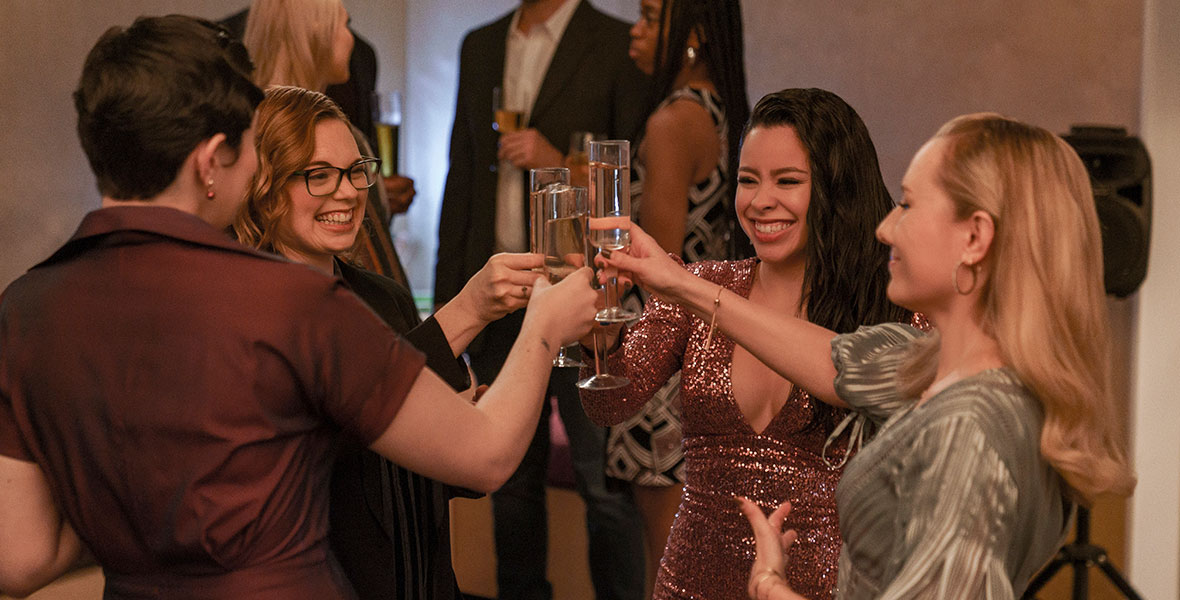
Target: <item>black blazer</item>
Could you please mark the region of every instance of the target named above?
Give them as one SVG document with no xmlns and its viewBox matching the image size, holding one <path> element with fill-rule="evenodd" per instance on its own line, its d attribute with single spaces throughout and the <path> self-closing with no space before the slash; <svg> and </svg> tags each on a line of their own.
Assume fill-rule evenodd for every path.
<svg viewBox="0 0 1180 600">
<path fill-rule="evenodd" d="M 469 33 L 462 43 L 457 101 L 450 148 L 450 165 L 442 201 L 434 294 L 436 306 L 454 297 L 470 277 L 482 267 L 493 253 L 497 179 L 497 133 L 492 130 L 492 88 L 502 85 L 508 30 L 512 17 L 512 13 Z M 598 11 L 585 0 L 580 1 L 555 52 L 540 89 L 529 122 L 563 154 L 567 151 L 571 134 L 577 130 L 605 134 L 615 139 L 632 139 L 644 119 L 648 81 L 628 57 L 629 25 Z M 478 351 L 478 339 L 470 351 Z M 526 194 L 520 200 L 527 204 Z"/>
<path fill-rule="evenodd" d="M 448 500 L 456 496 L 477 496 L 403 469 L 353 441 L 342 440 L 333 468 L 330 486 L 329 542 L 345 574 L 361 600 L 451 600 L 461 598 L 451 562 Z M 395 280 L 337 261 L 341 278 L 382 320 L 427 355 L 427 365 L 457 391 L 470 386 L 466 363 L 454 356 L 440 327 L 432 317 L 421 323 L 410 291 Z"/>
</svg>

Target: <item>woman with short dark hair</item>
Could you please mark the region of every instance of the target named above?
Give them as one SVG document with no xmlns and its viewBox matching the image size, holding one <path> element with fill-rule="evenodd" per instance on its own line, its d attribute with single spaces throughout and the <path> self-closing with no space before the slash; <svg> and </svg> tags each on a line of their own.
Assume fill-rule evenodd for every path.
<svg viewBox="0 0 1180 600">
<path fill-rule="evenodd" d="M 104 569 L 106 599 L 153 597 L 313 599 L 356 597 L 328 545 L 328 485 L 335 444 L 342 433 L 400 464 L 447 483 L 487 492 L 502 485 L 520 461 L 539 416 L 551 363 L 558 349 L 588 332 L 595 310 L 588 268 L 551 287 L 542 277 L 533 286 L 521 334 L 499 377 L 475 405 L 455 393 L 425 364 L 425 357 L 389 329 L 337 279 L 229 240 L 224 233 L 241 209 L 256 168 L 251 118 L 263 93 L 251 83 L 245 52 L 216 25 L 188 17 L 139 18 L 131 27 L 108 30 L 88 56 L 76 96 L 80 134 L 103 193 L 102 207 L 86 215 L 71 241 L 4 290 L 0 312 L 0 591 L 28 595 L 63 572 L 85 544 Z"/>
</svg>

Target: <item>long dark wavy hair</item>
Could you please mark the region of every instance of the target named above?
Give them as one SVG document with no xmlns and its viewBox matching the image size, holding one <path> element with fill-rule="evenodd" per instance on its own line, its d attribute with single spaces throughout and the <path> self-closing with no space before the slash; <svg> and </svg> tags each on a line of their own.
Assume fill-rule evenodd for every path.
<svg viewBox="0 0 1180 600">
<path fill-rule="evenodd" d="M 853 332 L 858 326 L 888 322 L 909 322 L 911 313 L 889 301 L 886 291 L 889 280 L 887 247 L 875 238 L 876 227 L 892 209 L 893 204 L 880 172 L 876 151 L 865 125 L 855 110 L 836 94 L 820 89 L 785 89 L 765 96 L 753 108 L 742 138 L 754 128 L 792 127 L 808 153 L 811 173 L 811 195 L 806 217 L 807 235 L 804 279 L 801 300 L 808 320 L 838 333 Z M 820 415 L 832 416 L 834 410 L 822 402 L 814 402 Z M 812 423 L 823 424 L 826 419 L 814 418 Z"/>
<path fill-rule="evenodd" d="M 727 215 L 731 215 L 736 185 L 739 152 L 742 136 L 741 127 L 749 117 L 749 103 L 744 65 L 744 42 L 740 0 L 664 0 L 660 13 L 659 31 L 667 31 L 666 36 L 660 35 L 657 39 L 653 77 L 652 97 L 649 101 L 649 114 L 674 91 L 675 80 L 683 65 L 690 32 L 695 31 L 701 43 L 697 60 L 704 61 L 724 109 L 727 126 L 728 174 L 727 191 Z M 748 248 L 749 243 L 740 229 L 731 221 L 735 244 Z"/>
</svg>

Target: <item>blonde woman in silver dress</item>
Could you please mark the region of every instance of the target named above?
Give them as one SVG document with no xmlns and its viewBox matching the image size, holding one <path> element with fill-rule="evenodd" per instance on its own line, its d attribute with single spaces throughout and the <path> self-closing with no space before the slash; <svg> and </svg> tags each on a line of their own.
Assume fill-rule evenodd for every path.
<svg viewBox="0 0 1180 600">
<path fill-rule="evenodd" d="M 877 229 L 878 238 L 891 247 L 889 299 L 925 314 L 939 333 L 926 335 L 902 325 L 882 325 L 839 336 L 805 321 L 771 313 L 723 291 L 717 304 L 717 285 L 688 277 L 661 258 L 648 237 L 633 232 L 633 255 L 612 261 L 649 287 L 700 314 L 715 316 L 715 325 L 769 365 L 827 402 L 852 409 L 879 430 L 849 462 L 836 494 L 844 545 L 839 566 L 839 598 L 1017 598 L 1064 540 L 1074 503 L 1089 503 L 1103 493 L 1129 494 L 1136 481 L 1127 464 L 1111 399 L 1100 234 L 1087 173 L 1073 149 L 1051 132 L 991 114 L 961 116 L 945 125 L 915 156 L 903 182 L 903 199 Z M 782 576 L 796 534 L 781 529 L 791 506 L 782 504 L 767 518 L 760 507 L 742 499 L 743 511 L 753 526 L 759 552 L 746 591 L 758 600 L 799 598 Z"/>
</svg>

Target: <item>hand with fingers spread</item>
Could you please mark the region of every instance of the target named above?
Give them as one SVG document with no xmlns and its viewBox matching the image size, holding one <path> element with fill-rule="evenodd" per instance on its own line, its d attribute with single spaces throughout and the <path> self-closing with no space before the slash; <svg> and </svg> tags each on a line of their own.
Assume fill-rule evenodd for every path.
<svg viewBox="0 0 1180 600">
<path fill-rule="evenodd" d="M 501 253 L 493 256 L 465 285 L 458 295 L 435 313 L 435 318 L 442 329 L 456 356 L 462 353 L 474 337 L 487 325 L 527 305 L 532 294 L 533 285 L 538 275 L 534 270 L 543 266 L 543 258 L 540 254 L 519 253 Z"/>
<path fill-rule="evenodd" d="M 783 531 L 784 522 L 791 510 L 790 502 L 783 502 L 768 518 L 759 506 L 747 498 L 737 498 L 742 512 L 750 523 L 754 533 L 757 552 L 752 568 L 747 590 L 751 600 L 797 600 L 803 598 L 791 590 L 785 579 L 785 572 L 787 561 L 787 552 L 796 539 L 797 535 L 794 529 Z"/>
<path fill-rule="evenodd" d="M 563 165 L 564 155 L 556 148 L 537 130 L 533 128 L 523 130 L 502 134 L 499 142 L 498 159 L 510 161 L 516 168 L 524 170 L 535 168 L 556 167 Z"/>
</svg>

